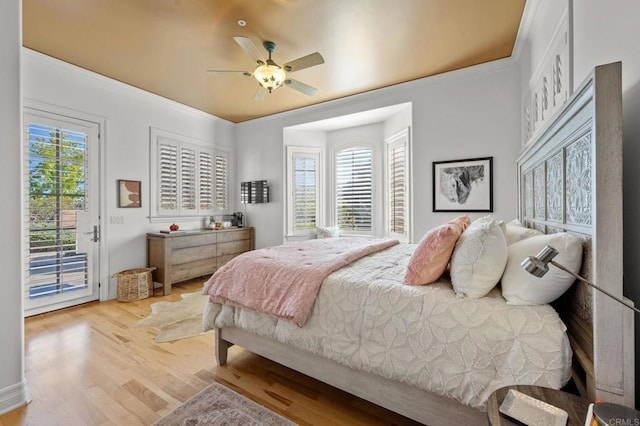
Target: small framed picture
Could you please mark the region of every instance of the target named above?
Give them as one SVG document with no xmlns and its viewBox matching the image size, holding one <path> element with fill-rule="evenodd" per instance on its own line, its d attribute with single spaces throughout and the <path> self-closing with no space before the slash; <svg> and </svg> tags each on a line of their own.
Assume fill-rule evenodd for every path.
<svg viewBox="0 0 640 426">
<path fill-rule="evenodd" d="M 141 181 L 123 180 L 117 180 L 118 196 L 118 208 L 141 208 Z"/>
<path fill-rule="evenodd" d="M 492 169 L 493 157 L 433 162 L 433 212 L 493 212 L 493 197 L 492 190 L 493 182 Z"/>
</svg>

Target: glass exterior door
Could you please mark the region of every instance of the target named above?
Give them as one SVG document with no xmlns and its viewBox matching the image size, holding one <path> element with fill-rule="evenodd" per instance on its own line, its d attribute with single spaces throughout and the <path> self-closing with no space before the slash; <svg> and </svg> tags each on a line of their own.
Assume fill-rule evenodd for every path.
<svg viewBox="0 0 640 426">
<path fill-rule="evenodd" d="M 98 155 L 98 124 L 34 111 L 25 115 L 25 167 L 26 205 L 26 256 L 25 315 L 31 315 L 99 299 L 98 269 L 99 247 L 99 186 L 97 181 Z"/>
</svg>

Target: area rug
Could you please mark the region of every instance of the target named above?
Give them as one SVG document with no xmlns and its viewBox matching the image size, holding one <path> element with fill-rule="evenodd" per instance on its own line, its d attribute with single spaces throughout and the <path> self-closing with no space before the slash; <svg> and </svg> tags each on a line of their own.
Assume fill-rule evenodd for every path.
<svg viewBox="0 0 640 426">
<path fill-rule="evenodd" d="M 152 311 L 150 315 L 142 320 L 135 324 L 135 327 L 156 327 L 160 329 L 159 333 L 154 340 L 157 343 L 169 342 L 204 334 L 202 324 L 202 315 L 208 296 L 201 295 L 201 291 L 192 293 L 183 293 L 181 301 L 173 302 L 165 301 L 153 303 L 151 306 Z"/>
<path fill-rule="evenodd" d="M 214 383 L 178 407 L 172 412 L 156 422 L 153 426 L 193 426 L 216 425 L 235 426 L 280 425 L 291 426 L 296 424 L 218 383 Z"/>
</svg>

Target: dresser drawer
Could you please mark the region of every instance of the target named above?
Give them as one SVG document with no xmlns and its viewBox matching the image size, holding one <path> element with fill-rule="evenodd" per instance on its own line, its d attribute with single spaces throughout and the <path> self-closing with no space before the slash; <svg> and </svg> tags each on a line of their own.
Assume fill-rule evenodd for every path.
<svg viewBox="0 0 640 426">
<path fill-rule="evenodd" d="M 240 229 L 232 231 L 219 231 L 217 235 L 217 242 L 220 243 L 231 241 L 244 240 L 252 239 L 251 238 L 252 229 L 247 228 L 245 229 Z"/>
<path fill-rule="evenodd" d="M 217 236 L 215 232 L 211 231 L 211 232 L 203 234 L 193 235 L 188 235 L 172 238 L 170 241 L 170 245 L 172 249 L 177 249 L 189 247 L 196 247 L 206 245 L 216 244 L 217 240 Z"/>
<path fill-rule="evenodd" d="M 231 241 L 217 244 L 216 257 L 224 256 L 233 254 L 237 254 L 251 250 L 251 240 L 241 240 L 239 241 Z"/>
<path fill-rule="evenodd" d="M 210 245 L 192 247 L 188 247 L 172 250 L 171 263 L 173 265 L 183 264 L 187 262 L 205 259 L 214 259 L 217 255 L 217 247 L 214 243 Z"/>
</svg>

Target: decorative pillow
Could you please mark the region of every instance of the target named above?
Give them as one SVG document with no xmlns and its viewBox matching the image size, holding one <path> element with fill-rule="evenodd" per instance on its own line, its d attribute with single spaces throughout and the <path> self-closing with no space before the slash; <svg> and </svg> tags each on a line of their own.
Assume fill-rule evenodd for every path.
<svg viewBox="0 0 640 426">
<path fill-rule="evenodd" d="M 442 275 L 450 261 L 451 256 L 457 240 L 471 222 L 470 218 L 466 214 L 438 227 L 434 228 L 427 232 L 418 244 L 408 263 L 407 270 L 404 281 L 407 285 L 421 285 L 433 283 Z"/>
<path fill-rule="evenodd" d="M 519 220 L 520 219 L 515 218 L 505 224 L 510 225 L 524 227 L 526 226 Z"/>
<path fill-rule="evenodd" d="M 505 235 L 508 246 L 516 242 L 535 236 L 539 235 L 543 235 L 543 233 L 535 229 L 526 228 L 526 227 L 518 225 L 513 225 L 508 222 L 505 226 L 506 230 Z"/>
<path fill-rule="evenodd" d="M 340 236 L 339 235 L 339 228 L 335 227 L 317 227 L 316 230 L 316 234 L 318 239 L 331 238 Z"/>
<path fill-rule="evenodd" d="M 451 277 L 453 288 L 457 295 L 479 298 L 487 294 L 498 282 L 503 273 L 507 259 L 507 246 L 504 234 L 497 221 L 490 216 L 486 216 L 476 220 L 466 229 L 457 242 L 451 260 Z"/>
<path fill-rule="evenodd" d="M 508 262 L 502 278 L 502 294 L 509 305 L 533 305 L 550 303 L 562 295 L 573 283 L 575 279 L 565 272 L 549 264 L 549 270 L 544 276 L 539 278 L 530 274 L 522 268 L 521 264 L 528 256 L 535 256 L 547 245 L 554 247 L 560 253 L 553 259 L 575 273 L 579 273 L 582 261 L 582 242 L 577 236 L 567 233 L 554 233 L 556 234 L 540 235 L 531 237 L 513 244 L 508 248 Z"/>
</svg>

